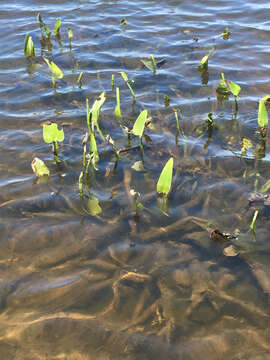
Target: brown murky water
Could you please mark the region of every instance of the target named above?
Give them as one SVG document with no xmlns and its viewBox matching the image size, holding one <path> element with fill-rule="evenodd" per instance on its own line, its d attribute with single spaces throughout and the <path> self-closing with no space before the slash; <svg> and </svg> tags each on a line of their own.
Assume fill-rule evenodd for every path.
<svg viewBox="0 0 270 360">
<path fill-rule="evenodd" d="M 269 205 L 249 203 L 250 194 L 256 192 L 267 194 L 270 174 L 268 135 L 262 139 L 257 131 L 258 101 L 270 92 L 269 43 L 269 4 L 261 1 L 254 4 L 250 1 L 116 1 L 18 1 L 2 4 L 0 10 L 1 49 L 0 60 L 0 144 L 1 148 L 0 169 L 0 349 L 1 359 L 31 360 L 148 359 L 270 359 L 269 304 L 270 280 Z M 85 203 L 80 198 L 78 181 L 82 166 L 82 139 L 87 130 L 85 99 L 89 98 L 90 105 L 105 90 L 107 98 L 100 115 L 101 130 L 113 138 L 117 148 L 124 149 L 117 164 L 111 146 L 97 137 L 100 158 L 97 172 L 91 170 L 84 182 Z M 122 124 L 130 128 L 141 110 L 147 109 L 153 120 L 144 137 L 144 168 L 132 166 L 142 158 L 137 139 L 123 132 L 114 116 L 115 90 L 111 86 L 111 75 L 115 73 L 115 86 L 120 86 Z M 43 142 L 41 125 L 45 121 L 57 122 L 65 130 L 65 140 L 60 146 L 59 156 L 62 162 L 56 163 L 49 145 Z M 170 156 L 174 156 L 174 174 L 168 207 L 163 207 L 156 195 L 156 184 L 162 168 Z M 242 87 L 236 113 L 233 96 L 222 103 L 217 101 L 215 89 L 220 79 L 220 72 Z M 36 18 L 38 11 L 52 30 L 57 17 L 62 19 L 61 43 L 52 35 L 50 50 L 40 42 L 41 33 Z M 50 169 L 51 175 L 49 181 L 37 181 L 31 170 L 31 161 L 36 156 L 42 159 Z M 63 70 L 64 78 L 57 81 L 57 92 L 52 89 L 50 73 L 41 57 L 49 57 Z M 24 37 L 28 33 L 33 36 L 37 57 L 31 62 L 23 57 Z M 222 231 L 237 234 L 238 238 L 225 242 L 210 241 L 209 230 L 218 228 Z M 160 62 L 155 75 L 139 61 L 152 55 Z M 124 70 L 133 81 L 137 101 L 134 105 L 132 97 L 120 74 Z M 88 198 L 98 198 L 102 213 L 90 216 Z M 212 50 L 207 73 L 197 71 L 201 58 Z M 140 201 L 144 207 L 136 217 L 134 197 L 129 192 L 133 189 L 140 193 Z M 243 153 L 241 149 L 241 137 L 249 138 L 254 146 Z M 254 235 L 249 228 L 255 209 L 259 209 Z M 179 115 L 181 134 L 177 134 L 174 110 L 181 108 Z M 206 122 L 209 112 L 213 112 L 214 126 L 210 131 Z M 66 31 L 70 25 L 74 35 L 70 50 Z M 227 25 L 232 35 L 225 41 L 221 35 Z M 76 84 L 80 71 L 84 72 L 81 90 Z M 120 25 L 121 18 L 126 18 L 127 25 Z M 164 95 L 170 96 L 170 102 L 164 102 Z"/>
</svg>

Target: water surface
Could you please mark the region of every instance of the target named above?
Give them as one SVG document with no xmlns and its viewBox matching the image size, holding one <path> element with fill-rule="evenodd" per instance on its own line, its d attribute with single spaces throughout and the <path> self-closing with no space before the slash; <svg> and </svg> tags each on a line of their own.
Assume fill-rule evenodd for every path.
<svg viewBox="0 0 270 360">
<path fill-rule="evenodd" d="M 35 360 L 80 359 L 267 359 L 270 352 L 269 311 L 269 209 L 260 205 L 254 235 L 248 230 L 256 208 L 249 205 L 250 192 L 260 191 L 270 176 L 268 135 L 262 140 L 257 131 L 258 100 L 270 92 L 269 42 L 270 6 L 263 1 L 164 1 L 45 1 L 16 1 L 0 5 L 1 50 L 0 57 L 0 188 L 1 237 L 0 242 L 0 350 L 2 358 Z M 92 217 L 80 197 L 78 181 L 82 166 L 82 139 L 87 130 L 85 101 L 92 103 L 104 90 L 107 98 L 100 115 L 101 130 L 113 138 L 117 147 L 124 149 L 117 164 L 110 145 L 97 136 L 100 158 L 97 172 L 91 170 L 84 184 L 85 198 L 92 197 L 98 198 L 103 213 Z M 131 166 L 142 159 L 138 139 L 127 136 L 114 116 L 115 90 L 111 86 L 112 73 L 120 90 L 123 125 L 131 128 L 140 111 L 147 109 L 152 119 L 144 140 L 144 170 L 137 171 Z M 170 156 L 174 156 L 174 173 L 168 208 L 162 212 L 156 194 L 156 184 L 163 166 Z M 42 141 L 42 124 L 46 121 L 56 122 L 65 130 L 65 140 L 60 146 L 60 163 L 55 162 L 50 146 Z M 233 96 L 223 102 L 218 102 L 215 91 L 221 73 L 242 87 L 236 113 Z M 241 253 L 235 257 L 225 257 L 222 251 L 231 244 L 211 242 L 208 231 L 215 228 L 240 235 L 233 243 Z M 61 43 L 52 34 L 51 49 L 43 45 L 37 17 L 38 12 L 51 30 L 59 16 L 62 20 Z M 44 161 L 52 173 L 48 182 L 37 180 L 31 169 L 31 161 L 36 156 Z M 50 74 L 42 57 L 52 59 L 63 71 L 64 79 L 56 80 L 57 90 L 53 91 Z M 24 58 L 23 50 L 25 34 L 32 35 L 37 56 L 31 61 Z M 148 58 L 152 53 L 161 64 L 155 75 L 139 61 Z M 196 70 L 202 57 L 214 49 L 206 74 Z M 133 86 L 137 99 L 136 104 L 120 74 L 124 70 L 134 82 Z M 131 188 L 138 192 L 144 209 L 135 217 L 135 200 L 130 193 Z M 253 147 L 243 154 L 241 150 L 241 137 L 252 139 Z M 174 111 L 179 108 L 181 134 L 177 135 Z M 209 112 L 213 112 L 214 128 L 210 134 L 206 122 Z M 221 35 L 227 26 L 232 35 L 225 41 Z M 70 49 L 67 35 L 68 26 L 74 35 Z M 84 71 L 82 89 L 77 86 L 77 77 Z M 164 104 L 164 95 L 170 96 L 170 104 Z M 127 25 L 120 25 L 121 18 L 126 18 Z"/>
</svg>

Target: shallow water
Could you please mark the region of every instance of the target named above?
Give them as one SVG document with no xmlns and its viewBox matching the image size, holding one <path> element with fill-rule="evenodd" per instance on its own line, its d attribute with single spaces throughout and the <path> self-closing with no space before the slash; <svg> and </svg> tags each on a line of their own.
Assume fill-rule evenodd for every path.
<svg viewBox="0 0 270 360">
<path fill-rule="evenodd" d="M 269 5 L 262 1 L 255 4 L 250 1 L 99 1 L 17 1 L 2 4 L 0 10 L 1 51 L 0 56 L 0 147 L 0 229 L 0 352 L 3 359 L 72 359 L 267 359 L 270 353 L 269 310 L 270 275 L 269 256 L 269 209 L 260 205 L 254 235 L 248 230 L 256 208 L 248 204 L 250 193 L 262 190 L 270 175 L 268 135 L 263 142 L 257 132 L 258 101 L 270 92 L 269 41 Z M 102 91 L 106 91 L 106 100 L 100 115 L 101 130 L 113 138 L 118 149 L 124 149 L 117 164 L 110 145 L 97 136 L 100 158 L 97 172 L 91 171 L 84 183 L 85 203 L 80 198 L 78 179 L 82 169 L 82 139 L 87 130 L 85 99 L 89 98 L 90 106 Z M 141 110 L 147 109 L 152 119 L 144 140 L 144 170 L 137 171 L 131 166 L 142 159 L 138 139 L 125 135 L 114 116 L 115 90 L 111 86 L 111 75 L 115 73 L 115 85 L 120 87 L 122 124 L 130 128 Z M 59 150 L 60 163 L 55 162 L 50 146 L 42 141 L 42 124 L 46 121 L 57 122 L 65 130 L 65 139 Z M 156 197 L 156 184 L 163 166 L 170 156 L 174 157 L 173 183 L 167 208 Z M 222 103 L 217 101 L 215 89 L 220 79 L 220 72 L 242 87 L 236 114 L 233 96 Z M 36 16 L 39 11 L 47 26 L 52 29 L 57 18 L 62 20 L 61 34 L 62 44 L 52 34 L 50 50 L 40 42 L 41 35 Z M 225 257 L 223 251 L 229 244 L 212 242 L 209 237 L 209 229 L 241 234 L 232 242 L 240 253 L 235 257 Z M 49 181 L 37 180 L 31 171 L 31 161 L 36 156 L 44 160 L 51 173 Z M 64 78 L 56 81 L 58 90 L 53 91 L 49 70 L 42 57 L 49 57 L 63 70 Z M 23 56 L 24 38 L 28 32 L 33 38 L 37 57 L 31 61 Z M 152 55 L 161 63 L 155 75 L 139 61 Z M 97 198 L 102 209 L 99 215 L 91 216 L 86 204 L 89 197 Z M 209 58 L 208 74 L 201 74 L 197 69 L 200 61 L 213 48 L 215 53 Z M 136 105 L 119 71 L 125 71 L 130 79 L 134 79 L 133 88 L 137 98 Z M 135 200 L 130 193 L 131 188 L 138 192 L 144 209 L 135 215 Z M 254 147 L 241 154 L 241 137 L 251 138 Z M 209 112 L 213 112 L 214 128 L 210 133 L 205 122 Z M 181 134 L 177 135 L 174 111 L 181 108 L 179 115 Z M 72 47 L 68 44 L 67 29 L 70 25 L 73 32 Z M 225 41 L 221 34 L 227 25 L 232 35 Z M 80 71 L 84 72 L 81 89 L 76 85 Z M 164 95 L 170 96 L 170 104 L 164 104 Z M 121 18 L 126 18 L 127 25 L 120 25 Z"/>
</svg>

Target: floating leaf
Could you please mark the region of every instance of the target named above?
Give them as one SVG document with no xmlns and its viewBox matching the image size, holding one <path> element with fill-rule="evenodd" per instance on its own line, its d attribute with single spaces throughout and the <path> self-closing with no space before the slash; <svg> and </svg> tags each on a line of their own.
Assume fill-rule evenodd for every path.
<svg viewBox="0 0 270 360">
<path fill-rule="evenodd" d="M 133 134 L 140 137 L 141 138 L 143 134 L 146 120 L 147 120 L 148 111 L 147 110 L 143 110 L 139 115 L 134 124 L 132 131 Z"/>
<path fill-rule="evenodd" d="M 54 33 L 56 36 L 59 35 L 61 24 L 61 20 L 62 19 L 58 18 L 55 24 L 54 29 Z"/>
<path fill-rule="evenodd" d="M 52 123 L 50 124 L 44 124 L 43 127 L 43 138 L 45 143 L 60 142 L 62 142 L 64 139 L 64 129 L 58 130 L 58 126 L 56 123 Z"/>
<path fill-rule="evenodd" d="M 27 57 L 35 56 L 35 51 L 33 42 L 32 38 L 28 33 L 25 38 L 24 49 L 24 56 Z"/>
<path fill-rule="evenodd" d="M 163 194 L 167 196 L 171 188 L 172 177 L 173 169 L 173 157 L 171 157 L 167 162 L 162 171 L 159 178 L 157 185 L 157 191 L 159 194 Z"/>
<path fill-rule="evenodd" d="M 94 216 L 100 214 L 102 211 L 102 209 L 99 204 L 99 200 L 98 199 L 94 197 L 90 197 L 88 201 L 87 208 L 88 206 L 88 210 L 90 214 L 90 215 Z"/>
<path fill-rule="evenodd" d="M 50 175 L 50 171 L 49 170 L 43 161 L 37 157 L 35 157 L 32 162 L 31 165 L 32 169 L 36 176 L 40 177 L 44 176 L 48 176 Z"/>
</svg>

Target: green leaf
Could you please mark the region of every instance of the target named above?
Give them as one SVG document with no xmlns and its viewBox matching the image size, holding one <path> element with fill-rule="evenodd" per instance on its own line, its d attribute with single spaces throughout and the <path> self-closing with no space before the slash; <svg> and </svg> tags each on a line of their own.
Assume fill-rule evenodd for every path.
<svg viewBox="0 0 270 360">
<path fill-rule="evenodd" d="M 93 104 L 91 109 L 90 112 L 92 115 L 92 119 L 91 119 L 93 123 L 97 124 L 101 108 L 103 105 L 106 99 L 105 92 L 102 92 L 99 97 Z"/>
<path fill-rule="evenodd" d="M 120 102 L 120 96 L 119 87 L 116 87 L 116 101 L 117 103 L 115 107 L 114 113 L 117 119 L 121 119 L 122 116 Z"/>
<path fill-rule="evenodd" d="M 128 82 L 128 77 L 126 73 L 124 72 L 120 72 L 121 75 L 124 80 L 124 81 Z"/>
<path fill-rule="evenodd" d="M 35 51 L 33 42 L 32 38 L 28 33 L 25 38 L 24 49 L 24 56 L 26 57 L 35 56 Z"/>
<path fill-rule="evenodd" d="M 71 39 L 72 37 L 73 39 L 73 33 L 70 27 L 68 27 L 68 37 L 70 41 Z"/>
<path fill-rule="evenodd" d="M 140 59 L 140 60 L 147 68 L 155 73 L 156 73 L 156 61 L 153 55 L 151 55 L 151 59 L 149 60 Z"/>
<path fill-rule="evenodd" d="M 157 192 L 160 194 L 164 194 L 167 196 L 170 191 L 171 187 L 172 178 L 173 168 L 173 157 L 171 157 L 167 162 L 162 171 L 159 178 L 157 185 Z"/>
<path fill-rule="evenodd" d="M 136 100 L 136 96 L 130 84 L 130 82 L 134 82 L 134 80 L 129 80 L 127 74 L 124 72 L 120 72 L 120 73 L 122 77 L 126 83 L 128 87 L 129 88 L 134 100 L 135 102 Z"/>
<path fill-rule="evenodd" d="M 127 23 L 125 18 L 121 19 L 120 25 L 121 24 L 122 25 L 126 25 Z"/>
<path fill-rule="evenodd" d="M 221 79 L 216 89 L 217 92 L 221 94 L 226 95 L 229 93 L 229 88 L 228 88 L 224 74 L 225 73 L 221 73 Z"/>
<path fill-rule="evenodd" d="M 59 35 L 61 24 L 61 20 L 62 19 L 58 18 L 55 24 L 54 29 L 54 33 L 55 35 Z"/>
<path fill-rule="evenodd" d="M 237 84 L 231 81 L 228 81 L 228 82 L 230 89 L 231 93 L 236 97 L 238 96 L 241 90 L 241 87 Z"/>
<path fill-rule="evenodd" d="M 50 124 L 44 124 L 43 127 L 43 138 L 45 143 L 60 142 L 62 142 L 64 139 L 64 129 L 58 130 L 58 127 L 56 123 L 52 123 Z"/>
<path fill-rule="evenodd" d="M 259 103 L 258 116 L 258 125 L 261 127 L 266 127 L 268 124 L 268 115 L 264 100 L 264 99 L 265 98 L 261 99 Z"/>
<path fill-rule="evenodd" d="M 228 30 L 230 29 L 227 27 L 226 27 L 221 35 L 222 35 L 222 36 L 224 40 L 228 40 L 231 34 Z"/>
<path fill-rule="evenodd" d="M 31 165 L 32 169 L 36 176 L 40 177 L 44 176 L 48 176 L 50 175 L 50 171 L 49 170 L 43 161 L 37 157 L 35 157 L 32 162 Z"/>
<path fill-rule="evenodd" d="M 99 204 L 99 200 L 98 199 L 94 197 L 90 197 L 87 205 L 89 213 L 90 213 L 90 215 L 94 216 L 100 214 L 102 211 L 102 209 Z"/>
<path fill-rule="evenodd" d="M 141 138 L 143 134 L 146 120 L 147 120 L 148 111 L 147 110 L 143 110 L 139 115 L 134 124 L 132 131 L 133 134 L 140 137 Z"/>
<path fill-rule="evenodd" d="M 84 73 L 82 72 L 81 72 L 78 77 L 77 82 L 80 89 L 82 85 L 82 77 Z"/>
<path fill-rule="evenodd" d="M 44 58 L 44 59 L 48 66 L 51 72 L 51 74 L 53 78 L 57 78 L 59 79 L 63 78 L 63 74 L 60 68 L 53 62 L 51 60 L 51 63 L 48 59 Z"/>
</svg>

